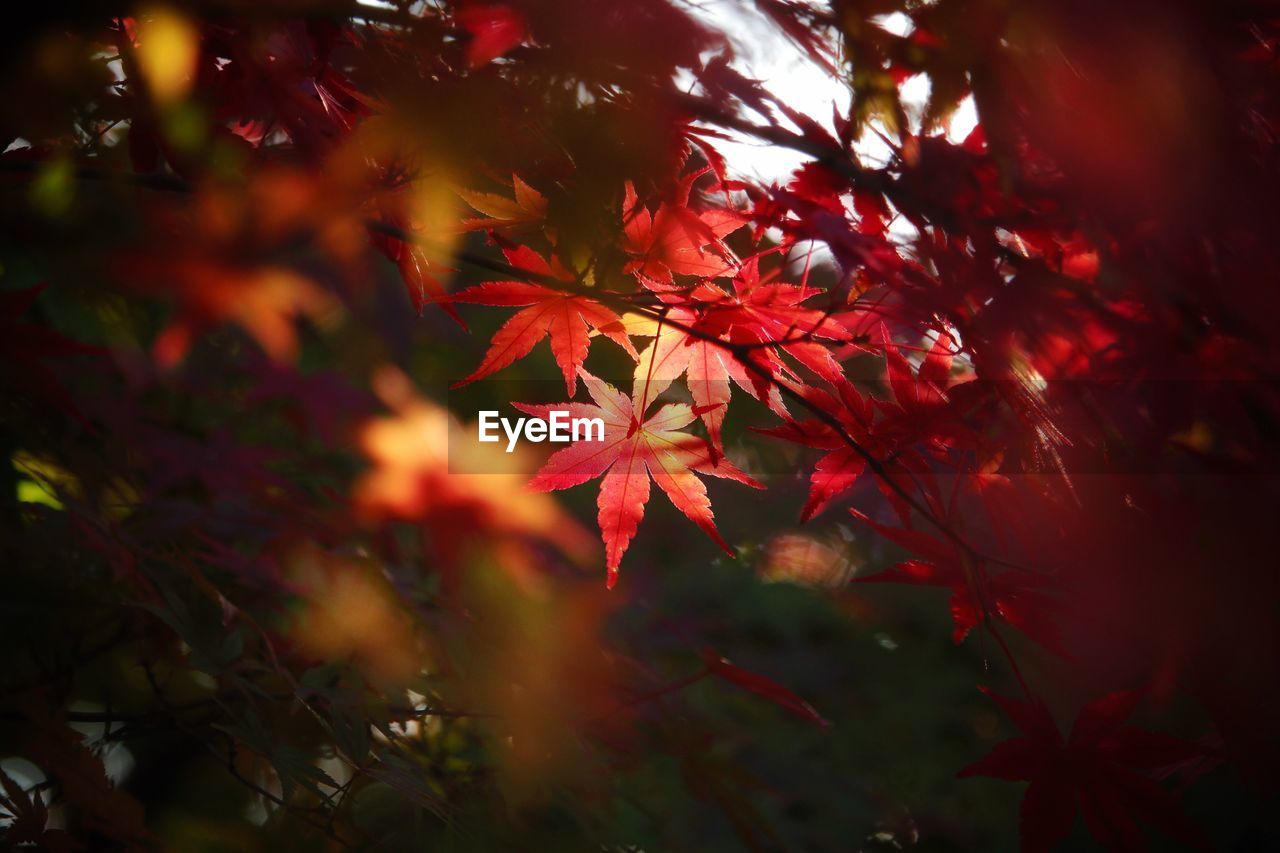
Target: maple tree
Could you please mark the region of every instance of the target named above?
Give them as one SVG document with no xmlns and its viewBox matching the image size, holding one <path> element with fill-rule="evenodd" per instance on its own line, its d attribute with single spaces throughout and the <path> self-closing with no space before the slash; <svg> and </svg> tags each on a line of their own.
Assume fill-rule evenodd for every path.
<svg viewBox="0 0 1280 853">
<path fill-rule="evenodd" d="M 721 13 L 668 1 L 265 2 L 37 9 L 6 34 L 0 124 L 0 385 L 0 550 L 6 570 L 6 675 L 0 677 L 0 832 L 6 845 L 67 849 L 295 845 L 310 847 L 922 849 L 1263 849 L 1278 839 L 1262 807 L 1276 786 L 1280 662 L 1276 307 L 1280 15 L 1265 4 L 746 0 Z M 547 419 L 554 410 L 603 422 L 603 440 L 510 453 L 473 442 L 474 400 Z M 806 112 L 778 80 L 755 78 L 760 42 L 830 82 L 834 102 Z M 791 156 L 785 175 L 753 178 L 729 152 L 748 143 Z M 934 781 L 894 779 L 897 765 Z"/>
</svg>

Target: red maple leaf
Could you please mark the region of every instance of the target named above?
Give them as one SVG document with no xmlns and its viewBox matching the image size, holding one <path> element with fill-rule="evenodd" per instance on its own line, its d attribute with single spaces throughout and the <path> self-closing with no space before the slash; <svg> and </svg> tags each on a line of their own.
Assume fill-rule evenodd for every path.
<svg viewBox="0 0 1280 853">
<path fill-rule="evenodd" d="M 702 415 L 715 451 L 722 450 L 721 429 L 730 398 L 732 381 L 784 418 L 789 417 L 774 377 L 793 375 L 778 353 L 783 350 L 821 377 L 837 382 L 842 375 L 841 368 L 821 340 L 849 340 L 849 331 L 821 311 L 800 305 L 820 291 L 788 283 L 761 283 L 757 257 L 747 259 L 733 279 L 731 291 L 705 280 L 689 292 L 686 304 L 669 308 L 663 321 L 655 321 L 645 333 L 655 335 L 655 343 L 642 354 L 635 370 L 636 398 L 646 392 L 652 400 L 683 373 L 695 404 L 706 411 Z M 748 370 L 742 359 L 747 357 L 760 370 Z"/>
<path fill-rule="evenodd" d="M 374 232 L 371 236 L 371 244 L 396 265 L 407 293 L 416 311 L 421 314 L 427 304 L 436 304 L 463 328 L 467 327 L 447 297 L 447 288 L 437 273 L 446 273 L 455 271 L 431 261 L 423 248 L 405 239 Z M 392 226 L 408 232 L 403 219 L 384 211 L 383 218 Z"/>
<path fill-rule="evenodd" d="M 1022 702 L 986 691 L 1024 734 L 996 745 L 988 755 L 958 772 L 958 777 L 981 776 L 1030 782 L 1020 808 L 1022 850 L 1031 853 L 1052 850 L 1070 831 L 1077 813 L 1081 814 L 1090 833 L 1109 851 L 1145 851 L 1145 838 L 1137 823 L 1139 819 L 1198 849 L 1210 849 L 1203 831 L 1185 815 L 1173 794 L 1153 780 L 1203 756 L 1202 747 L 1165 734 L 1148 731 L 1124 724 L 1141 698 L 1140 690 L 1111 693 L 1083 707 L 1065 741 L 1041 700 Z"/>
<path fill-rule="evenodd" d="M 609 587 L 616 583 L 618 566 L 642 519 L 653 479 L 676 507 L 703 530 L 732 557 L 733 552 L 718 533 L 705 486 L 696 473 L 732 479 L 760 489 L 764 487 L 722 457 L 714 464 L 710 447 L 704 439 L 680 430 L 695 419 L 699 410 L 686 404 L 668 403 L 646 418 L 644 410 L 638 410 L 631 397 L 583 371 L 584 382 L 595 405 L 568 403 L 538 406 L 515 404 L 522 411 L 547 419 L 551 410 L 568 412 L 571 418 L 601 419 L 604 424 L 603 441 L 580 441 L 552 455 L 529 485 L 540 492 L 568 488 L 603 476 L 598 499 L 598 519 L 606 551 Z"/>
<path fill-rule="evenodd" d="M 528 35 L 528 26 L 524 17 L 518 10 L 507 4 L 487 4 L 480 3 L 465 5 L 457 11 L 456 16 L 459 24 L 472 36 L 467 46 L 467 61 L 470 68 L 475 69 L 504 55 L 525 40 Z"/>
<path fill-rule="evenodd" d="M 923 449 L 940 453 L 952 447 L 971 443 L 974 438 L 957 412 L 975 404 L 980 387 L 970 381 L 952 385 L 953 341 L 948 333 L 940 331 L 915 372 L 898 344 L 893 342 L 885 325 L 881 322 L 878 333 L 886 364 L 886 377 L 894 401 L 877 401 L 878 407 L 889 416 L 878 428 L 879 433 L 898 447 L 919 443 Z"/>
<path fill-rule="evenodd" d="M 929 481 L 921 455 L 910 446 L 920 441 L 929 446 L 946 446 L 962 434 L 962 425 L 940 419 L 948 410 L 947 386 L 951 370 L 950 337 L 940 335 L 916 373 L 891 339 L 883 323 L 879 330 L 886 361 L 886 376 L 895 401 L 876 400 L 862 395 L 850 382 L 825 346 L 813 341 L 804 344 L 817 354 L 793 352 L 794 344 L 785 348 L 832 385 L 835 393 L 808 387 L 796 389 L 813 405 L 837 419 L 845 435 L 824 420 L 790 421 L 781 427 L 759 431 L 828 452 L 815 465 L 811 478 L 811 492 L 801 513 L 802 522 L 817 515 L 836 498 L 851 488 L 867 469 L 867 457 L 849 442 L 850 437 L 866 452 L 882 460 L 892 457 L 902 465 L 922 471 L 914 480 Z M 901 516 L 910 514 L 900 495 L 880 484 Z M 839 341 L 841 337 L 826 325 L 830 319 L 818 312 L 823 336 Z M 900 478 L 901 484 L 910 485 L 914 478 Z"/>
<path fill-rule="evenodd" d="M 736 341 L 751 344 L 753 349 L 768 349 L 770 353 L 785 352 L 823 379 L 834 382 L 843 377 L 843 370 L 822 341 L 849 341 L 853 335 L 828 313 L 801 305 L 822 291 L 801 285 L 761 280 L 758 256 L 745 260 L 732 281 L 732 291 L 708 281 L 702 282 L 689 293 L 689 307 L 697 309 L 697 326 L 700 331 L 717 336 L 727 336 Z M 762 398 L 769 383 L 757 376 L 758 396 Z M 765 363 L 771 374 L 775 372 L 772 365 Z"/>
<path fill-rule="evenodd" d="M 739 262 L 723 242 L 723 238 L 748 223 L 746 217 L 732 210 L 718 209 L 696 212 L 686 206 L 693 181 L 704 172 L 695 172 L 681 181 L 676 201 L 662 204 L 656 214 L 651 214 L 638 198 L 630 181 L 625 185 L 623 247 L 634 258 L 624 266 L 624 272 L 635 274 L 640 282 L 652 290 L 663 291 L 675 288 L 674 274 L 714 277 L 724 275 L 737 269 Z"/>
<path fill-rule="evenodd" d="M 629 327 L 632 334 L 653 335 L 654 342 L 641 353 L 634 371 L 633 398 L 643 402 L 655 399 L 682 375 L 705 424 L 715 453 L 722 452 L 721 429 L 731 395 L 731 383 L 735 383 L 783 417 L 787 416 L 778 388 L 770 383 L 757 381 L 758 377 L 746 369 L 737 356 L 716 340 L 690 333 L 689 328 L 699 332 L 698 314 L 685 308 L 671 308 L 663 318 L 641 326 L 634 323 Z M 772 374 L 784 368 L 773 354 L 762 349 L 752 352 L 753 360 Z"/>
<path fill-rule="evenodd" d="M 495 306 L 528 306 L 511 317 L 494 335 L 491 346 L 479 367 L 452 387 L 464 385 L 494 373 L 528 354 L 539 341 L 549 336 L 552 351 L 563 373 L 568 393 L 572 396 L 576 393 L 577 376 L 586 358 L 592 328 L 619 344 L 635 359 L 639 357 L 624 328 L 622 320 L 615 312 L 590 297 L 568 293 L 543 285 L 518 281 L 494 281 L 468 288 L 449 297 L 448 301 Z M 518 246 L 504 249 L 509 262 L 514 266 L 540 276 L 572 281 L 572 275 L 554 258 L 550 264 L 533 250 Z"/>
<path fill-rule="evenodd" d="M 882 573 L 855 579 L 860 582 L 884 582 L 945 587 L 951 590 L 950 608 L 954 626 L 953 639 L 958 645 L 987 613 L 1003 620 L 1046 647 L 1065 656 L 1057 624 L 1052 615 L 1057 606 L 1049 577 L 1011 568 L 993 575 L 983 570 L 974 557 L 965 554 L 958 545 L 919 531 L 881 525 L 854 508 L 850 513 L 896 544 L 923 558 L 903 561 Z"/>
<path fill-rule="evenodd" d="M 918 373 L 912 371 L 910 364 L 892 340 L 886 325 L 881 322 L 879 332 L 886 361 L 886 375 L 898 406 L 908 412 L 920 412 L 944 404 L 947 399 L 946 392 L 952 364 L 952 356 L 949 349 L 950 339 L 945 335 L 939 335 L 920 366 Z"/>
<path fill-rule="evenodd" d="M 836 394 L 806 386 L 799 390 L 809 402 L 837 419 L 845 435 L 830 424 L 820 419 L 792 420 L 779 427 L 758 430 L 759 432 L 827 451 L 816 463 L 810 479 L 810 493 L 801 512 L 801 521 L 807 521 L 820 513 L 831 501 L 851 488 L 866 470 L 866 459 L 844 437 L 849 436 L 871 453 L 879 446 L 872 433 L 874 411 L 871 401 L 859 393 L 846 378 L 834 383 Z"/>
<path fill-rule="evenodd" d="M 830 723 L 813 706 L 789 689 L 762 675 L 734 664 L 711 648 L 705 648 L 702 653 L 707 673 L 743 689 L 784 709 L 798 717 L 823 727 L 829 727 Z"/>
</svg>

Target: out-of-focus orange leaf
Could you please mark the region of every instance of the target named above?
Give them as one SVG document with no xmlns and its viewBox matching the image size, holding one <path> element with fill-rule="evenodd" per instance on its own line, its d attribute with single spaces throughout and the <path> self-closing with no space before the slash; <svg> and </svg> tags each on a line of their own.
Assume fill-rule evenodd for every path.
<svg viewBox="0 0 1280 853">
<path fill-rule="evenodd" d="M 138 24 L 138 36 L 135 51 L 137 63 L 155 100 L 162 104 L 171 103 L 183 97 L 191 87 L 199 53 L 199 32 L 189 20 L 176 12 L 166 8 L 158 8 L 143 13 Z"/>
<path fill-rule="evenodd" d="M 584 563 L 594 550 L 589 534 L 549 496 L 523 489 L 529 467 L 521 456 L 469 441 L 456 432 L 460 427 L 443 409 L 417 396 L 406 376 L 388 367 L 374 376 L 375 389 L 394 415 L 371 420 L 364 428 L 359 443 L 375 466 L 354 486 L 354 502 L 358 512 L 367 520 L 393 519 L 419 521 L 427 527 L 446 562 L 456 562 L 466 548 L 503 540 L 537 539 L 552 544 L 574 560 Z M 451 430 L 455 470 L 450 470 Z"/>
<path fill-rule="evenodd" d="M 303 596 L 304 603 L 294 622 L 292 635 L 303 649 L 315 656 L 329 661 L 352 660 L 376 683 L 395 684 L 408 682 L 423 668 L 422 654 L 412 618 L 387 580 L 371 564 L 353 559 L 346 559 L 309 547 L 301 549 L 285 559 L 289 580 Z"/>
<path fill-rule="evenodd" d="M 472 621 L 466 636 L 454 635 L 455 664 L 465 674 L 448 697 L 461 707 L 480 708 L 494 714 L 493 725 L 499 727 L 503 748 L 496 751 L 504 793 L 515 801 L 527 800 L 553 780 L 562 781 L 575 776 L 587 783 L 599 767 L 592 751 L 583 749 L 584 730 L 624 732 L 630 718 L 619 710 L 620 691 L 614 658 L 602 648 L 602 628 L 610 612 L 625 602 L 593 582 L 552 581 L 542 593 L 531 592 L 503 573 L 482 569 L 467 574 L 465 599 Z"/>
<path fill-rule="evenodd" d="M 849 574 L 849 562 L 844 556 L 834 549 L 814 538 L 798 534 L 784 534 L 776 537 L 767 544 L 764 564 L 760 572 L 769 580 L 784 581 L 819 587 L 835 587 L 845 582 Z"/>
<path fill-rule="evenodd" d="M 250 334 L 270 357 L 278 361 L 291 361 L 297 353 L 296 318 L 304 317 L 324 328 L 340 319 L 342 307 L 336 295 L 294 265 L 301 249 L 312 248 L 324 256 L 335 275 L 351 277 L 361 269 L 356 262 L 367 246 L 364 227 L 348 197 L 356 176 L 344 173 L 332 176 L 307 174 L 299 170 L 274 168 L 265 170 L 243 185 L 210 182 L 196 186 L 185 207 L 159 206 L 152 208 L 154 243 L 119 252 L 114 259 L 115 274 L 130 289 L 177 300 L 176 317 L 154 342 L 154 359 L 163 366 L 172 366 L 184 358 L 197 335 L 225 323 L 234 323 Z"/>
<path fill-rule="evenodd" d="M 183 300 L 183 307 L 178 318 L 156 339 L 153 352 L 156 361 L 166 367 L 180 362 L 189 349 L 194 337 L 205 328 L 226 321 L 234 322 L 254 337 L 271 358 L 288 362 L 296 356 L 297 339 L 294 323 L 295 317 L 306 316 L 323 325 L 332 321 L 339 309 L 336 300 L 301 274 L 284 268 L 240 269 L 210 261 L 204 264 L 192 263 L 179 271 L 176 283 Z"/>
</svg>

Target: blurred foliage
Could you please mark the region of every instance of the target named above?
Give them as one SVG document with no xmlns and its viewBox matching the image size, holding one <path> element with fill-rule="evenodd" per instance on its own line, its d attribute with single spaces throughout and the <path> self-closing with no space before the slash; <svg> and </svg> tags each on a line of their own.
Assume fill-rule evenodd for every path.
<svg viewBox="0 0 1280 853">
<path fill-rule="evenodd" d="M 1044 799 L 1017 816 L 1024 787 L 955 772 L 1022 734 L 975 685 L 1031 700 L 1063 731 L 1095 695 L 1141 684 L 1151 690 L 1137 720 L 1192 740 L 1195 756 L 1143 783 L 1184 797 L 1190 817 L 1224 850 L 1269 849 L 1277 833 L 1259 805 L 1274 782 L 1277 637 L 1273 477 L 1276 451 L 1275 347 L 1276 23 L 1260 10 L 1152 4 L 757 0 L 729 32 L 666 0 L 384 4 L 260 2 L 45 4 L 5 29 L 0 57 L 0 643 L 0 832 L 10 848 L 210 850 L 1014 850 L 1043 825 Z M 622 584 L 609 593 L 597 536 L 595 488 L 554 496 L 525 489 L 538 454 L 485 452 L 457 439 L 479 407 L 502 408 L 520 388 L 554 401 L 583 359 L 595 375 L 632 381 L 635 364 L 618 340 L 578 351 L 553 336 L 490 382 L 449 390 L 482 363 L 510 316 L 459 310 L 449 296 L 504 276 L 651 324 L 619 330 L 597 312 L 590 324 L 658 351 L 662 320 L 748 304 L 762 272 L 831 299 L 826 312 L 786 304 L 774 326 L 818 315 L 818 332 L 796 343 L 763 320 L 745 345 L 722 318 L 710 340 L 746 346 L 771 382 L 848 428 L 858 407 L 884 459 L 873 473 L 843 447 L 848 482 L 823 495 L 807 444 L 832 452 L 817 430 L 766 443 L 751 428 L 777 422 L 781 404 L 743 374 L 724 379 L 723 449 L 770 486 L 759 492 L 712 480 L 707 487 L 731 561 L 686 520 L 713 530 L 709 507 L 651 502 Z M 801 116 L 733 59 L 749 19 L 848 85 L 850 105 L 830 118 Z M 1127 387 L 1111 413 L 1048 413 L 1058 388 L 1100 366 L 1113 375 L 1205 379 L 1201 385 Z M 782 186 L 739 181 L 715 148 L 736 133 L 809 158 Z M 1159 478 L 1065 476 L 1123 456 L 1161 465 Z M 1093 849 L 1070 779 L 1053 805 L 1071 810 L 1064 849 Z M 1013 400 L 980 397 L 974 381 L 942 419 L 931 405 L 976 376 L 1011 384 Z M 852 583 L 893 566 L 930 575 L 936 590 Z M 884 537 L 840 511 L 801 529 L 796 516 L 837 498 L 861 508 Z M 963 451 L 972 465 L 900 483 L 924 447 L 941 466 Z M 717 406 L 687 410 L 699 449 L 719 444 Z M 962 139 L 949 137 L 950 120 L 968 102 L 982 122 Z M 924 74 L 929 97 L 905 103 L 903 85 Z M 1142 835 L 1114 795 L 1115 823 Z M 688 375 L 669 397 L 698 401 Z M 717 473 L 716 452 L 683 472 Z"/>
</svg>

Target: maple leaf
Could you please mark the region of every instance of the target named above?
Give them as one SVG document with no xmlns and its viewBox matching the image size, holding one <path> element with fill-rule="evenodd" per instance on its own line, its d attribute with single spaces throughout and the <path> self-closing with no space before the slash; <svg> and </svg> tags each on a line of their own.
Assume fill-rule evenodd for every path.
<svg viewBox="0 0 1280 853">
<path fill-rule="evenodd" d="M 536 491 L 559 490 L 603 476 L 598 499 L 598 519 L 605 546 L 609 588 L 616 583 L 618 566 L 638 528 L 650 493 L 650 479 L 657 483 L 675 507 L 706 532 L 727 554 L 734 555 L 717 531 L 704 483 L 695 475 L 700 474 L 731 479 L 758 488 L 764 487 L 724 459 L 714 462 L 706 440 L 680 430 L 694 420 L 699 410 L 684 403 L 665 404 L 646 419 L 644 410 L 637 408 L 632 398 L 582 370 L 583 380 L 595 405 L 572 403 L 538 406 L 516 403 L 517 409 L 546 419 L 551 411 L 567 411 L 572 418 L 600 418 L 604 424 L 603 441 L 581 441 L 553 454 L 529 484 Z"/>
<path fill-rule="evenodd" d="M 834 382 L 842 378 L 844 373 L 821 340 L 848 341 L 849 331 L 823 312 L 800 305 L 820 291 L 785 283 L 761 283 L 757 257 L 747 259 L 733 279 L 731 291 L 706 281 L 691 289 L 683 306 L 666 308 L 666 321 L 645 319 L 628 327 L 632 334 L 653 335 L 654 343 L 643 352 L 635 369 L 636 397 L 656 398 L 676 379 L 684 374 L 695 405 L 707 410 L 703 415 L 714 450 L 722 450 L 721 429 L 734 382 L 781 417 L 789 418 L 775 376 L 794 376 L 777 354 L 784 351 L 819 376 Z M 747 357 L 758 370 L 748 370 L 742 359 Z"/>
<path fill-rule="evenodd" d="M 467 46 L 467 63 L 470 68 L 475 69 L 504 55 L 525 40 L 528 34 L 528 26 L 524 17 L 518 10 L 507 4 L 467 4 L 457 11 L 456 16 L 459 24 L 472 36 Z"/>
<path fill-rule="evenodd" d="M 538 284 L 518 281 L 498 281 L 482 283 L 449 296 L 450 301 L 493 306 L 526 307 L 511 317 L 494 335 L 491 346 L 479 367 L 467 377 L 455 383 L 454 388 L 480 379 L 508 366 L 529 353 L 535 345 L 545 337 L 549 337 L 552 351 L 562 370 L 569 396 L 576 394 L 577 376 L 586 358 L 592 328 L 622 346 L 634 360 L 639 358 L 619 315 L 596 300 Z M 574 278 L 555 258 L 551 264 L 528 247 L 511 247 L 503 249 L 512 265 L 537 275 L 571 282 Z"/>
<path fill-rule="evenodd" d="M 675 289 L 674 274 L 716 277 L 735 270 L 740 262 L 723 242 L 724 237 L 747 224 L 746 216 L 732 210 L 714 209 L 699 213 L 687 208 L 688 195 L 694 181 L 702 171 L 693 173 L 681 181 L 675 202 L 663 203 L 654 215 L 639 201 L 631 181 L 626 183 L 623 212 L 624 227 L 623 248 L 634 257 L 624 267 L 624 272 L 635 274 L 640 282 L 651 290 L 661 291 Z"/>
<path fill-rule="evenodd" d="M 690 333 L 685 329 L 698 326 L 698 315 L 688 309 L 672 308 L 666 316 L 672 323 L 646 318 L 628 323 L 628 330 L 631 334 L 651 336 L 655 339 L 639 356 L 634 372 L 633 398 L 642 401 L 653 401 L 682 375 L 707 428 L 713 452 L 722 453 L 721 429 L 731 395 L 732 384 L 736 384 L 784 418 L 787 414 L 777 387 L 767 382 L 759 382 L 725 346 Z M 765 350 L 753 353 L 756 363 L 764 363 L 771 374 L 781 367 Z"/>
<path fill-rule="evenodd" d="M 845 208 L 841 197 L 849 191 L 849 181 L 819 161 L 813 161 L 802 165 L 796 169 L 786 187 L 789 192 L 800 198 L 813 203 L 835 214 L 844 214 Z"/>
<path fill-rule="evenodd" d="M 72 729 L 47 708 L 30 705 L 25 711 L 31 726 L 20 738 L 24 755 L 60 783 L 62 796 L 89 829 L 125 849 L 146 849 L 156 841 L 146 826 L 143 807 L 132 795 L 112 784 L 106 773 L 101 759 L 84 742 L 85 735 Z"/>
<path fill-rule="evenodd" d="M 916 372 L 890 336 L 887 327 L 881 322 L 878 333 L 885 361 L 886 379 L 894 400 L 877 400 L 877 405 L 889 417 L 877 430 L 883 436 L 900 447 L 916 443 L 923 445 L 922 449 L 938 453 L 953 447 L 972 443 L 977 438 L 956 411 L 979 405 L 985 387 L 967 380 L 952 384 L 953 340 L 947 332 L 939 331 Z"/>
<path fill-rule="evenodd" d="M 852 334 L 828 312 L 801 305 L 824 291 L 808 286 L 762 279 L 759 267 L 759 256 L 754 256 L 745 260 L 731 281 L 732 292 L 706 281 L 691 293 L 706 317 L 705 323 L 710 328 L 724 330 L 736 326 L 756 329 L 762 339 L 777 343 L 785 349 L 791 341 L 811 342 L 815 340 L 850 341 Z M 812 368 L 820 375 L 831 376 L 831 368 L 824 364 Z M 794 354 L 802 363 L 806 363 L 806 355 Z"/>
<path fill-rule="evenodd" d="M 426 304 L 439 304 L 444 311 L 465 329 L 466 327 L 448 300 L 443 298 L 447 292 L 446 286 L 432 270 L 433 265 L 440 273 L 451 273 L 453 269 L 432 263 L 422 249 L 412 245 L 402 244 L 402 249 L 395 258 L 400 274 L 416 310 L 421 314 Z"/>
<path fill-rule="evenodd" d="M 531 225 L 542 221 L 546 216 L 548 205 L 547 198 L 513 173 L 514 200 L 499 195 L 460 188 L 455 191 L 465 202 L 477 211 L 484 214 L 485 218 L 464 220 L 464 227 L 468 230 L 487 228 L 513 228 Z"/>
<path fill-rule="evenodd" d="M 707 648 L 702 652 L 706 671 L 711 675 L 735 685 L 783 708 L 796 716 L 825 728 L 830 726 L 830 722 L 823 717 L 814 707 L 789 689 L 766 677 L 732 663 L 713 649 Z"/>
<path fill-rule="evenodd" d="M 920 366 L 918 373 L 912 371 L 910 364 L 892 340 L 886 325 L 882 322 L 879 327 L 879 334 L 886 361 L 886 375 L 898 406 L 908 412 L 916 413 L 941 405 L 947 401 L 946 391 L 952 364 L 952 357 L 949 350 L 950 338 L 944 334 L 939 335 Z"/>
<path fill-rule="evenodd" d="M 819 418 L 791 421 L 779 427 L 757 430 L 762 433 L 827 451 L 816 463 L 810 478 L 810 493 L 801 511 L 801 521 L 808 521 L 823 510 L 837 497 L 852 488 L 866 469 L 866 458 L 855 449 L 835 427 Z M 873 433 L 874 410 L 871 401 L 859 393 L 847 379 L 842 379 L 835 384 L 835 394 L 819 389 L 804 387 L 800 392 L 813 405 L 835 417 L 845 433 L 873 454 L 880 446 Z"/>
<path fill-rule="evenodd" d="M 321 325 L 330 325 L 338 316 L 342 307 L 334 297 L 301 274 L 284 267 L 245 268 L 209 261 L 192 260 L 189 264 L 178 260 L 174 265 L 175 287 L 182 301 L 181 312 L 157 338 L 153 347 L 154 358 L 163 366 L 171 367 L 183 359 L 197 335 L 212 326 L 229 321 L 237 324 L 253 337 L 271 358 L 283 362 L 294 360 L 298 348 L 295 319 L 304 315 Z"/>
<path fill-rule="evenodd" d="M 5 792 L 0 798 L 0 805 L 7 813 L 7 826 L 0 830 L 0 840 L 6 848 L 22 848 L 45 849 L 58 853 L 80 849 L 65 830 L 45 827 L 48 821 L 48 808 L 39 792 L 28 791 L 0 769 L 0 787 Z"/>
<path fill-rule="evenodd" d="M 857 482 L 867 468 L 867 459 L 844 438 L 848 436 L 877 458 L 895 457 L 900 463 L 922 471 L 925 467 L 921 456 L 910 448 L 911 443 L 924 439 L 931 445 L 944 445 L 962 432 L 962 424 L 938 422 L 948 403 L 947 384 L 951 369 L 950 338 L 940 334 L 916 374 L 891 340 L 883 323 L 879 329 L 886 360 L 886 378 L 896 401 L 874 400 L 862 395 L 845 376 L 825 346 L 810 344 L 831 363 L 817 362 L 808 366 L 832 384 L 836 393 L 805 387 L 797 390 L 812 404 L 838 419 L 845 435 L 822 420 L 792 421 L 782 427 L 758 431 L 828 452 L 813 467 L 810 494 L 800 514 L 803 522 L 814 517 Z M 909 516 L 901 496 L 890 487 L 885 493 L 901 515 Z M 830 331 L 822 331 L 835 340 L 847 340 Z M 912 478 L 905 478 L 900 485 L 912 486 Z M 875 418 L 877 409 L 889 417 Z"/>
<path fill-rule="evenodd" d="M 819 377 L 834 383 L 844 379 L 844 372 L 826 344 L 853 340 L 850 332 L 829 313 L 801 305 L 822 291 L 790 283 L 761 281 L 758 256 L 745 260 L 731 281 L 732 291 L 708 281 L 702 282 L 689 293 L 690 304 L 697 309 L 697 325 L 700 331 L 719 336 L 725 335 L 738 342 L 749 344 L 752 351 L 785 352 Z M 775 359 L 756 358 L 772 376 L 782 364 Z M 753 374 L 753 378 L 762 398 L 770 381 Z"/>
<path fill-rule="evenodd" d="M 455 270 L 430 261 L 424 249 L 406 240 L 380 233 L 372 233 L 370 242 L 384 255 L 396 265 L 415 310 L 421 315 L 427 304 L 439 305 L 449 316 L 463 328 L 467 327 L 447 297 L 447 288 L 436 273 L 449 273 Z M 404 229 L 393 217 L 387 217 L 389 224 Z"/>
<path fill-rule="evenodd" d="M 885 538 L 923 558 L 906 560 L 879 574 L 857 578 L 854 582 L 883 582 L 945 587 L 951 591 L 950 609 L 953 621 L 953 641 L 959 645 L 987 612 L 1002 619 L 1045 647 L 1065 656 L 1057 626 L 1051 614 L 1058 604 L 1052 593 L 1050 579 L 1042 575 L 1012 569 L 993 575 L 978 571 L 978 566 L 967 568 L 966 560 L 973 561 L 955 543 L 944 541 L 919 531 L 881 525 L 854 508 L 849 510 L 852 515 L 870 526 Z"/>
<path fill-rule="evenodd" d="M 271 37 L 269 56 L 248 50 L 232 37 L 221 44 L 235 44 L 233 61 L 206 68 L 201 73 L 215 76 L 217 90 L 223 93 L 223 108 L 231 110 L 247 124 L 269 115 L 265 125 L 288 136 L 307 161 L 316 162 L 346 136 L 359 121 L 381 105 L 376 98 L 361 90 L 356 83 L 334 68 L 328 60 L 330 46 L 325 44 L 324 28 L 307 26 L 302 20 L 282 21 Z M 161 143 L 163 135 L 151 130 L 148 147 Z M 181 146 L 164 146 L 169 157 Z M 336 37 L 336 27 L 327 30 Z"/>
<path fill-rule="evenodd" d="M 1068 738 L 1064 740 L 1042 700 L 1024 702 L 983 691 L 996 701 L 1023 734 L 999 744 L 986 756 L 960 770 L 957 777 L 984 776 L 1029 783 L 1020 808 L 1021 847 L 1027 853 L 1048 853 L 1069 833 L 1077 813 L 1081 814 L 1090 833 L 1110 851 L 1137 851 L 1147 849 L 1137 818 L 1202 851 L 1210 848 L 1204 832 L 1183 813 L 1174 795 L 1158 785 L 1149 774 L 1168 770 L 1203 756 L 1202 747 L 1168 735 L 1144 730 L 1125 724 L 1141 697 L 1140 691 L 1115 692 L 1089 703 L 1079 713 Z"/>
</svg>

